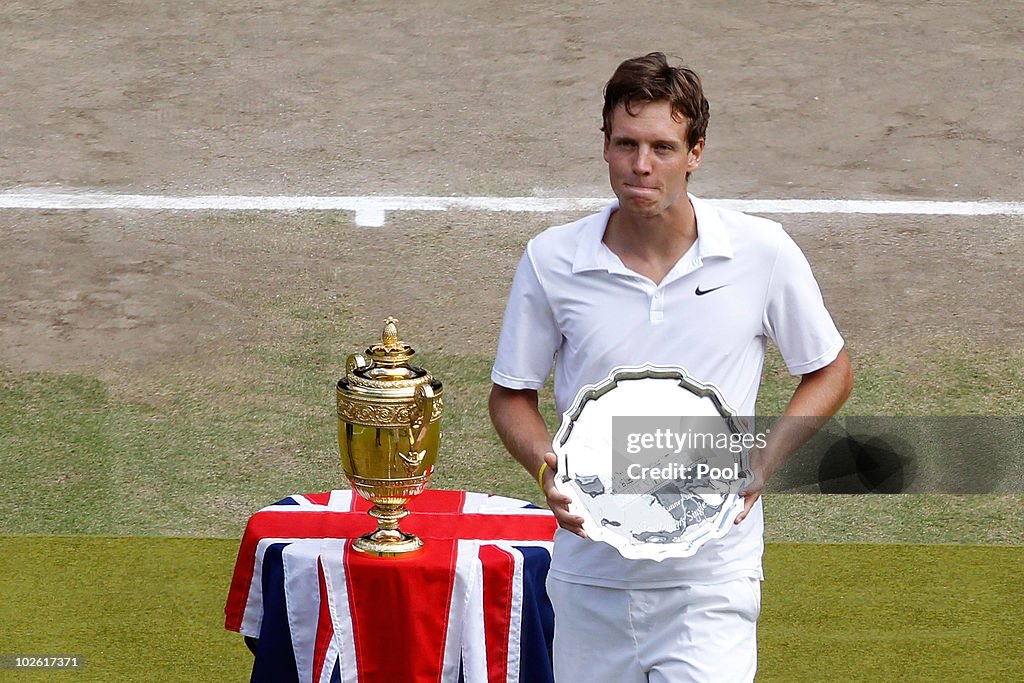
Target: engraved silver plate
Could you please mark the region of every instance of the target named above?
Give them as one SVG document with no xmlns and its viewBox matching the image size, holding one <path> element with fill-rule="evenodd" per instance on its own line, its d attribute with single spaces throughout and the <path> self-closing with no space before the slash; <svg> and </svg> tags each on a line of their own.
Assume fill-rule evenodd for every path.
<svg viewBox="0 0 1024 683">
<path fill-rule="evenodd" d="M 570 510 L 584 519 L 583 529 L 591 539 L 612 545 L 626 558 L 659 560 L 693 556 L 706 541 L 726 535 L 744 506 L 738 493 L 746 482 L 748 442 L 742 447 L 740 437 L 750 437 L 744 421 L 737 417 L 716 386 L 693 379 L 682 367 L 645 365 L 615 368 L 603 382 L 582 388 L 562 420 L 552 445 L 558 459 L 556 487 L 572 499 Z M 636 456 L 641 444 L 653 446 Z"/>
</svg>

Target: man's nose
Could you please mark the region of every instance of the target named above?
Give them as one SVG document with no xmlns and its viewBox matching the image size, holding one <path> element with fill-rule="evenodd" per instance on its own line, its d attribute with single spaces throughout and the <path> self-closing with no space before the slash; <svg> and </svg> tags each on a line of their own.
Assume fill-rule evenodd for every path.
<svg viewBox="0 0 1024 683">
<path fill-rule="evenodd" d="M 651 173 L 651 150 L 646 149 L 642 148 L 638 148 L 633 163 L 633 172 L 639 175 L 646 175 Z"/>
</svg>

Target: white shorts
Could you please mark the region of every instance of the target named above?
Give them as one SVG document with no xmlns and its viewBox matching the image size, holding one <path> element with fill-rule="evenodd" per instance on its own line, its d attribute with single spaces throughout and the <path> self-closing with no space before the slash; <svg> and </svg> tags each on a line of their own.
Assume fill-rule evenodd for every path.
<svg viewBox="0 0 1024 683">
<path fill-rule="evenodd" d="M 560 683 L 739 683 L 753 681 L 757 666 L 756 623 L 760 610 L 760 580 L 744 578 L 717 584 L 645 589 L 617 589 L 569 583 L 548 575 L 547 590 L 556 614 L 553 650 L 555 682 Z"/>
</svg>

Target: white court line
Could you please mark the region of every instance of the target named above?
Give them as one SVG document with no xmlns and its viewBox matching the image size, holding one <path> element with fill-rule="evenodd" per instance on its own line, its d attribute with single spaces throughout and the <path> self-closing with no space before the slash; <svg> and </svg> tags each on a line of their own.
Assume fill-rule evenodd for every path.
<svg viewBox="0 0 1024 683">
<path fill-rule="evenodd" d="M 224 195 L 178 196 L 93 193 L 0 193 L 0 209 L 44 209 L 67 210 L 98 209 L 126 209 L 168 211 L 353 211 L 357 226 L 378 227 L 384 224 L 387 211 L 436 211 L 459 210 L 498 212 L 551 212 L 595 210 L 606 205 L 611 199 L 603 197 L 553 198 L 464 196 L 460 197 L 420 196 L 243 196 Z M 891 214 L 976 216 L 989 215 L 1024 215 L 1024 202 L 857 200 L 825 199 L 711 199 L 716 205 L 750 213 L 777 214 Z"/>
</svg>

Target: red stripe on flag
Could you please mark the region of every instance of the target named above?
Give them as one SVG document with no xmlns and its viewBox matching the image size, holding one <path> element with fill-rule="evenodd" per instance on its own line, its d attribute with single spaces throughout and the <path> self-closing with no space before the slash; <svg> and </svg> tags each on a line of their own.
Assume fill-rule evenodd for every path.
<svg viewBox="0 0 1024 683">
<path fill-rule="evenodd" d="M 457 513 L 461 512 L 465 503 L 466 492 L 459 490 L 428 489 L 422 494 L 413 498 L 406 506 L 411 512 L 435 513 Z M 360 511 L 367 511 L 372 503 L 354 493 L 353 509 Z"/>
<path fill-rule="evenodd" d="M 557 525 L 552 515 L 474 514 L 417 513 L 410 516 L 401 522 L 402 529 L 426 539 L 501 540 L 522 540 L 526 541 L 549 540 L 553 538 Z"/>
<path fill-rule="evenodd" d="M 327 652 L 334 636 L 334 628 L 330 610 L 328 594 L 324 571 L 321 559 L 317 557 L 317 565 L 320 603 L 314 650 L 313 667 L 314 682 L 322 680 L 322 674 Z"/>
<path fill-rule="evenodd" d="M 513 581 L 514 577 L 514 560 L 509 553 L 495 546 L 485 545 L 480 547 L 479 553 L 483 568 L 484 636 L 488 667 L 488 683 L 505 683 L 508 673 L 507 669 Z"/>
<path fill-rule="evenodd" d="M 450 607 L 454 583 L 457 540 L 436 540 L 425 545 L 422 552 L 410 558 L 376 558 L 347 549 L 344 558 L 357 663 L 361 683 L 438 683 L 442 673 Z M 408 572 L 409 562 L 417 564 L 418 571 Z M 406 629 L 395 629 L 396 622 L 408 624 Z M 394 618 L 399 611 L 402 617 Z"/>
<path fill-rule="evenodd" d="M 322 492 L 324 493 L 305 494 L 302 496 L 311 503 L 318 505 L 327 506 L 330 500 L 331 492 Z"/>
</svg>

